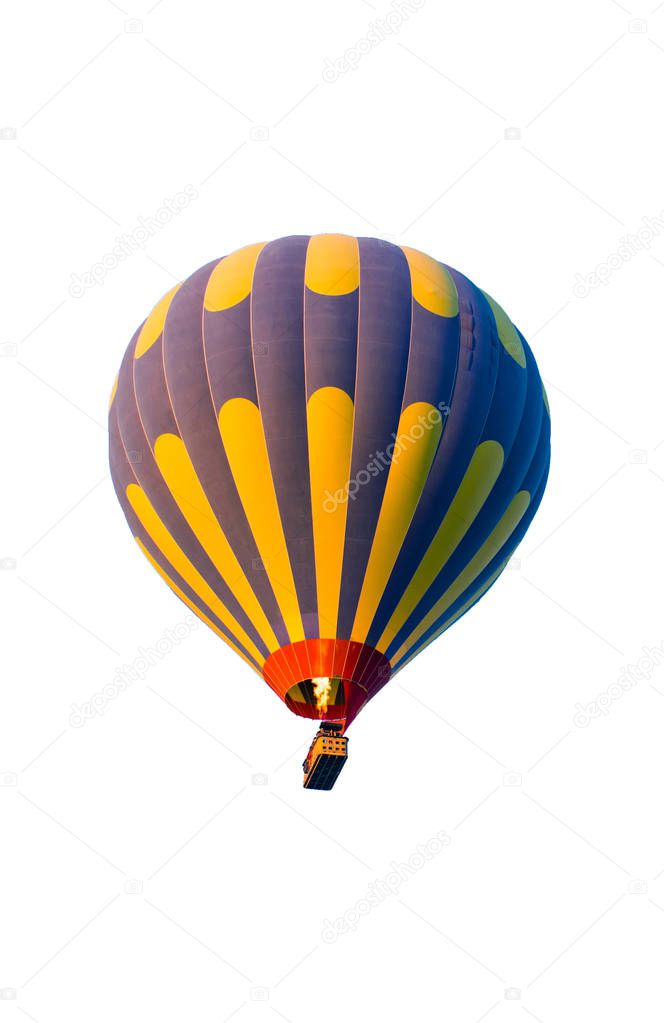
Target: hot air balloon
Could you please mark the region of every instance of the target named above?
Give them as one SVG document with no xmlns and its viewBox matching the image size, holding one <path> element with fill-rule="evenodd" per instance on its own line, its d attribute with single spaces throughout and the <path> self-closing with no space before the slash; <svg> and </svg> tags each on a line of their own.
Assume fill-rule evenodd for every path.
<svg viewBox="0 0 664 1023">
<path fill-rule="evenodd" d="M 345 729 L 377 693 L 422 650 L 467 612 L 496 581 L 527 529 L 542 499 L 550 459 L 550 423 L 546 396 L 533 355 L 523 337 L 497 302 L 457 271 L 418 251 L 376 239 L 331 235 L 289 237 L 245 247 L 204 266 L 166 294 L 135 333 L 124 356 L 110 405 L 110 462 L 115 491 L 139 548 L 172 590 L 258 674 L 294 714 L 322 722 L 305 765 L 305 786 L 330 789 L 347 756 Z"/>
</svg>

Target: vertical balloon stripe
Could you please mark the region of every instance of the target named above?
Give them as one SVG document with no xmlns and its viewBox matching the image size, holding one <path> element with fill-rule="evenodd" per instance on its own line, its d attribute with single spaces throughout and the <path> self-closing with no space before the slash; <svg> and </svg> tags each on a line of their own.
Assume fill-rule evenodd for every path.
<svg viewBox="0 0 664 1023">
<path fill-rule="evenodd" d="M 500 521 L 462 572 L 396 652 L 386 651 L 392 662 L 397 663 L 427 630 L 454 602 L 472 583 L 498 552 L 508 539 L 525 513 L 530 502 L 530 494 L 526 491 L 520 491 L 513 499 Z"/>
<path fill-rule="evenodd" d="M 160 432 L 172 432 L 177 430 L 163 373 L 162 335 L 139 360 L 126 357 L 121 367 L 119 392 L 114 403 L 117 409 L 122 441 L 132 465 L 135 479 L 148 496 L 153 507 L 158 507 L 161 520 L 173 539 L 231 615 L 238 622 L 265 658 L 269 651 L 254 626 L 241 607 L 234 592 L 225 582 L 192 531 L 165 483 L 154 457 L 152 445 Z M 134 380 L 140 389 L 137 393 L 134 389 Z M 145 369 L 153 370 L 145 376 Z"/>
<path fill-rule="evenodd" d="M 354 621 L 351 638 L 364 643 L 381 597 L 412 519 L 429 473 L 442 431 L 442 416 L 434 406 L 423 402 L 413 404 L 406 408 L 400 418 L 394 450 L 389 468 L 385 492 Z"/>
<path fill-rule="evenodd" d="M 493 486 L 462 537 L 448 556 L 425 593 L 390 642 L 393 647 L 398 646 L 450 586 L 500 520 L 521 481 L 532 457 L 534 442 L 538 432 L 537 420 L 523 428 L 524 415 L 530 419 L 531 403 L 527 398 L 532 394 L 532 378 L 503 348 L 499 348 L 498 379 L 484 429 L 484 437 L 494 437 L 489 443 L 499 443 L 503 451 L 503 464 Z M 541 410 L 541 398 L 537 404 Z"/>
<path fill-rule="evenodd" d="M 226 627 L 208 607 L 209 615 L 203 610 L 201 598 L 194 592 L 185 580 L 175 573 L 171 564 L 166 560 L 162 551 L 157 548 L 135 513 L 126 496 L 128 485 L 136 483 L 135 473 L 127 458 L 120 436 L 117 415 L 111 414 L 109 421 L 110 459 L 112 480 L 121 506 L 131 530 L 140 547 L 160 575 L 167 580 L 174 590 L 199 617 L 224 639 L 224 641 L 248 661 L 254 670 L 260 673 L 259 665 L 252 660 L 248 652 L 233 640 L 227 633 Z"/>
<path fill-rule="evenodd" d="M 475 590 L 470 598 L 466 600 L 460 608 L 449 617 L 444 618 L 443 624 L 438 627 L 435 632 L 419 645 L 416 644 L 414 649 L 403 659 L 395 664 L 392 678 L 415 657 L 459 619 L 484 595 L 497 579 L 508 563 L 509 558 L 502 562 L 496 570 Z"/>
<path fill-rule="evenodd" d="M 353 402 L 347 393 L 339 388 L 329 387 L 319 389 L 308 399 L 307 412 L 310 479 L 318 610 L 321 637 L 336 637 L 348 498 L 347 488 L 350 468 L 353 424 Z"/>
<path fill-rule="evenodd" d="M 471 526 L 491 491 L 502 469 L 504 456 L 502 446 L 494 441 L 485 441 L 476 449 L 457 492 L 420 564 L 414 574 L 377 644 L 377 650 L 386 651 L 399 631 L 413 612 L 447 561 Z"/>
<path fill-rule="evenodd" d="M 501 352 L 501 368 L 498 381 L 501 397 L 494 398 L 486 429 L 499 431 L 499 439 L 505 450 L 505 461 L 499 477 L 479 516 L 464 541 L 464 550 L 458 550 L 458 556 L 470 556 L 471 544 L 476 548 L 495 525 L 517 489 L 527 489 L 532 493 L 532 486 L 524 486 L 523 482 L 535 455 L 539 437 L 543 410 L 539 378 L 531 352 L 526 349 L 527 368 L 525 373 L 508 354 Z"/>
<path fill-rule="evenodd" d="M 348 510 L 338 629 L 341 639 L 350 636 L 387 481 L 387 472 L 375 470 L 377 460 L 382 470 L 389 460 L 388 450 L 398 426 L 403 399 L 410 340 L 412 299 L 408 263 L 402 251 L 396 246 L 374 239 L 359 239 L 360 260 L 360 300 L 355 393 L 355 414 L 350 485 L 352 489 Z"/>
<path fill-rule="evenodd" d="M 127 458 L 119 433 L 117 415 L 111 414 L 109 419 L 110 463 L 112 480 L 121 506 L 131 530 L 141 549 L 147 551 L 151 562 L 163 578 L 167 577 L 174 586 L 178 595 L 184 594 L 185 601 L 206 624 L 210 624 L 233 649 L 237 649 L 241 656 L 248 659 L 255 671 L 260 671 L 259 666 L 251 660 L 250 655 L 240 645 L 236 645 L 228 634 L 225 625 L 208 609 L 209 615 L 203 609 L 201 599 L 191 588 L 185 580 L 175 573 L 170 563 L 165 559 L 163 554 L 154 544 L 136 515 L 126 496 L 127 487 L 137 482 L 134 472 Z"/>
<path fill-rule="evenodd" d="M 155 570 L 187 607 L 226 643 L 248 664 L 251 669 L 260 675 L 260 669 L 256 663 L 242 651 L 242 649 L 226 637 L 207 615 L 198 608 L 175 582 L 162 568 L 146 547 L 139 537 L 135 537 L 137 544 L 145 556 L 150 562 Z"/>
<path fill-rule="evenodd" d="M 436 454 L 441 434 L 447 424 L 458 365 L 460 325 L 458 293 L 449 271 L 439 263 L 414 250 L 403 248 L 409 267 L 412 295 L 411 327 L 408 360 L 403 402 L 403 408 L 426 405 L 431 412 L 436 411 L 436 441 L 431 451 L 432 459 Z M 389 560 L 389 571 L 380 577 L 380 588 L 375 588 L 376 600 L 371 602 L 371 617 L 364 617 L 361 626 L 358 608 L 353 635 L 360 637 L 359 629 L 363 630 L 362 638 L 379 635 L 386 623 L 383 617 L 381 630 L 376 633 L 375 618 L 397 558 L 407 541 L 408 531 L 426 487 L 431 463 L 428 464 L 426 474 L 421 480 L 421 485 L 415 491 L 412 483 L 401 480 L 409 509 L 404 531 L 398 530 L 398 542 L 392 545 L 393 556 Z M 362 592 L 366 596 L 368 583 L 366 577 Z M 405 432 L 401 424 L 398 432 Z M 374 539 L 374 551 L 377 540 L 377 535 Z"/>
<path fill-rule="evenodd" d="M 288 643 L 289 637 L 267 575 L 261 567 L 259 553 L 239 497 L 219 432 L 217 410 L 221 403 L 214 389 L 217 380 L 232 379 L 238 349 L 246 354 L 254 397 L 253 370 L 251 360 L 248 298 L 230 310 L 207 313 L 202 308 L 210 277 L 220 260 L 215 260 L 192 275 L 176 295 L 170 307 L 163 335 L 163 361 L 168 390 L 179 433 L 207 498 L 241 567 L 266 615 L 280 644 Z M 210 320 L 215 321 L 211 339 L 203 338 L 204 321 L 207 332 Z M 208 366 L 205 357 L 216 356 Z M 229 338 L 228 325 L 234 327 Z"/>
<path fill-rule="evenodd" d="M 295 585 L 274 486 L 260 412 L 253 403 L 243 398 L 235 398 L 225 403 L 219 414 L 219 429 L 240 499 L 257 545 L 263 567 L 270 581 L 286 625 L 291 643 L 305 638 Z"/>
<path fill-rule="evenodd" d="M 525 370 L 501 347 L 499 351 L 499 369 L 496 387 L 484 431 L 486 437 L 495 432 L 506 457 L 498 478 L 472 523 L 455 549 L 448 558 L 428 590 L 392 642 L 392 648 L 397 647 L 450 587 L 500 520 L 517 489 L 526 489 L 532 493 L 532 487 L 523 485 L 524 475 L 531 464 L 541 411 L 541 397 L 537 404 L 539 410 L 533 423 L 531 401 L 534 379 L 531 373 Z"/>
<path fill-rule="evenodd" d="M 467 592 L 463 593 L 429 628 L 411 648 L 406 658 L 398 663 L 400 668 L 415 656 L 436 636 L 440 634 L 439 629 L 444 625 L 443 631 L 456 621 L 472 607 L 496 580 L 508 563 L 515 550 L 521 542 L 538 508 L 545 488 L 548 469 L 548 453 L 545 432 L 542 430 L 542 439 L 532 464 L 526 475 L 522 489 L 528 490 L 532 495 L 528 508 L 516 527 L 503 546 L 486 566 L 472 584 L 474 596 L 469 599 Z"/>
<path fill-rule="evenodd" d="M 251 336 L 258 401 L 273 483 L 296 591 L 305 637 L 312 638 L 319 634 L 315 578 L 312 569 L 314 556 L 308 452 L 303 340 L 304 278 L 308 237 L 292 237 L 268 243 L 259 255 L 254 274 L 251 296 Z"/>
<path fill-rule="evenodd" d="M 307 248 L 304 281 L 304 328 L 303 341 L 307 406 L 308 444 L 317 603 L 320 636 L 335 638 L 337 629 L 348 503 L 347 485 L 349 480 L 353 430 L 359 298 L 359 248 L 357 239 L 341 235 L 321 235 L 310 238 Z"/>
<path fill-rule="evenodd" d="M 176 571 L 201 598 L 210 609 L 226 626 L 235 639 L 243 645 L 258 664 L 262 665 L 265 659 L 249 637 L 230 613 L 203 577 L 178 545 L 162 522 L 142 488 L 136 484 L 130 484 L 126 490 L 127 498 L 137 517 L 153 542 Z"/>
<path fill-rule="evenodd" d="M 278 648 L 279 644 L 259 603 L 209 503 L 181 438 L 172 434 L 165 434 L 156 439 L 154 451 L 157 464 L 174 499 L 195 535 L 226 583 L 233 592 L 242 608 L 271 652 Z"/>
<path fill-rule="evenodd" d="M 459 305 L 456 370 L 452 395 L 441 441 L 413 520 L 382 598 L 367 640 L 375 648 L 433 540 L 442 520 L 453 501 L 476 448 L 482 441 L 485 425 L 497 382 L 499 361 L 499 345 L 490 308 L 474 285 L 462 275 L 450 269 L 458 295 Z M 414 308 L 414 319 L 418 316 L 418 304 Z"/>
</svg>

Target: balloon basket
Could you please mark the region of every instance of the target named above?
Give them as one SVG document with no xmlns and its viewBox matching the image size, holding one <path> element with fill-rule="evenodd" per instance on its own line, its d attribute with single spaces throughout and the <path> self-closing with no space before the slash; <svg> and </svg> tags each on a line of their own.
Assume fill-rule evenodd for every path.
<svg viewBox="0 0 664 1023">
<path fill-rule="evenodd" d="M 348 738 L 342 734 L 344 726 L 340 723 L 322 722 L 318 731 L 315 735 L 303 765 L 304 776 L 303 787 L 308 789 L 329 790 L 333 787 L 348 757 Z"/>
</svg>

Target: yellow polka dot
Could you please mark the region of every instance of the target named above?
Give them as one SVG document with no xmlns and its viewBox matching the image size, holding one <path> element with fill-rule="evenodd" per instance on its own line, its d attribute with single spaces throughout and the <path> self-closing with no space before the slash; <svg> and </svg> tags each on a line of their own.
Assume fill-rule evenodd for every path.
<svg viewBox="0 0 664 1023">
<path fill-rule="evenodd" d="M 151 347 L 161 334 L 164 326 L 166 317 L 171 301 L 181 285 L 177 284 L 174 288 L 169 291 L 157 304 L 149 315 L 142 327 L 135 347 L 134 358 L 138 359 Z"/>
<path fill-rule="evenodd" d="M 338 234 L 322 234 L 311 237 L 307 249 L 305 273 L 305 284 L 311 290 L 322 295 L 341 295 L 353 292 L 359 286 L 359 246 L 356 238 Z"/>
<path fill-rule="evenodd" d="M 527 365 L 523 346 L 515 327 L 501 306 L 486 292 L 482 292 L 491 307 L 495 320 L 499 338 L 504 348 L 510 355 L 523 369 Z"/>
<path fill-rule="evenodd" d="M 449 272 L 437 261 L 420 251 L 406 247 L 402 247 L 410 268 L 412 293 L 415 300 L 426 309 L 435 314 L 448 317 L 457 316 L 459 309 L 457 291 Z"/>
<path fill-rule="evenodd" d="M 235 306 L 250 294 L 256 262 L 265 243 L 255 243 L 235 251 L 220 261 L 212 272 L 206 288 L 204 303 L 205 310 L 212 312 L 219 311 Z"/>
</svg>

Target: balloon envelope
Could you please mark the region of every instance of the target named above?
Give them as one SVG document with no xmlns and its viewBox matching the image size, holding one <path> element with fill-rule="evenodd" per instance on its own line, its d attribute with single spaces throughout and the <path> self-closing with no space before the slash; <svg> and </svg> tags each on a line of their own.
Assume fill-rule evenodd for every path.
<svg viewBox="0 0 664 1023">
<path fill-rule="evenodd" d="M 491 587 L 521 540 L 541 500 L 549 466 L 550 430 L 547 400 L 531 350 L 500 306 L 461 274 L 418 251 L 370 238 L 323 235 L 290 237 L 246 247 L 205 266 L 164 296 L 134 335 L 122 363 L 110 407 L 110 461 L 116 493 L 140 549 L 176 594 L 259 674 L 295 714 L 349 722 L 391 677 L 463 614 Z"/>
</svg>

